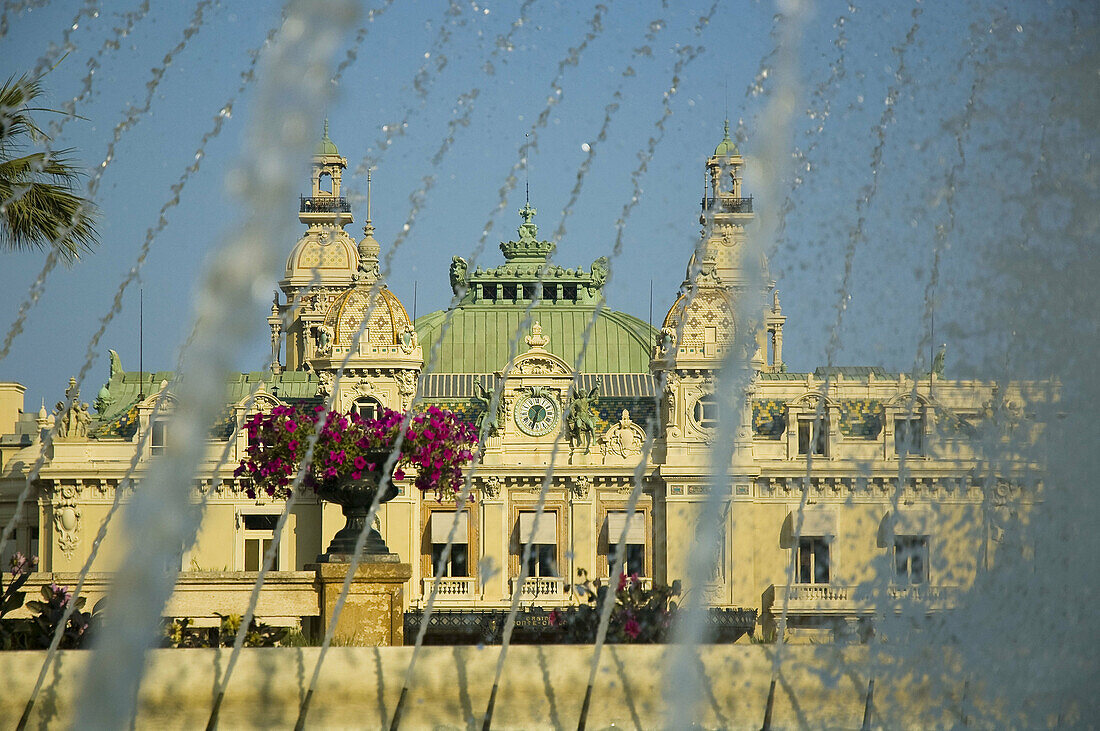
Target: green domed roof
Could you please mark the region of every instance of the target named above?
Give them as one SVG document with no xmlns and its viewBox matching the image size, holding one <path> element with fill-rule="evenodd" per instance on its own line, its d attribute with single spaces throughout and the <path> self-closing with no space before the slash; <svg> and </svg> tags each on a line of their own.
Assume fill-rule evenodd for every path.
<svg viewBox="0 0 1100 731">
<path fill-rule="evenodd" d="M 338 149 L 334 142 L 330 139 L 328 131 L 328 121 L 326 118 L 324 125 L 324 130 L 322 139 L 318 142 L 315 148 L 314 155 L 324 155 L 339 156 Z"/>
<path fill-rule="evenodd" d="M 714 156 L 719 157 L 727 157 L 740 155 L 737 147 L 730 137 L 729 130 L 729 120 L 726 118 L 724 128 L 724 136 L 722 141 L 716 148 L 714 152 Z"/>
<path fill-rule="evenodd" d="M 534 322 L 540 322 L 543 334 L 549 338 L 546 349 L 573 365 L 580 351 L 585 331 L 595 311 L 595 306 L 568 306 L 545 302 L 533 308 L 527 323 L 526 305 L 479 304 L 460 306 L 455 309 L 445 332 L 442 331 L 449 311 L 438 311 L 418 318 L 414 324 L 426 360 L 439 344 L 435 373 L 490 373 L 505 369 L 510 357 L 528 351 L 523 339 L 529 332 Z M 597 318 L 580 366 L 580 372 L 590 374 L 625 373 L 648 373 L 656 330 L 640 319 L 624 313 L 604 309 Z"/>
</svg>

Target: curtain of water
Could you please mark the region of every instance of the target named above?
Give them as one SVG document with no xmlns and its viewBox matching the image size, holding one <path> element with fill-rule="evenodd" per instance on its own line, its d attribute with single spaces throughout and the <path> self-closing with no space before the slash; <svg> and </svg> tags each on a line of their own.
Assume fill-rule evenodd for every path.
<svg viewBox="0 0 1100 731">
<path fill-rule="evenodd" d="M 693 549 L 689 555 L 687 584 L 694 587 L 703 587 L 710 572 L 712 549 L 723 538 L 723 524 L 730 495 L 730 471 L 735 462 L 735 437 L 744 420 L 747 390 L 752 375 L 749 361 L 755 349 L 755 334 L 761 325 L 766 285 L 762 256 L 774 239 L 778 224 L 777 207 L 763 207 L 750 227 L 738 259 L 746 284 L 734 301 L 736 329 L 734 340 L 717 379 L 716 393 L 725 394 L 711 460 L 711 478 Z M 803 27 L 810 9 L 800 1 L 781 2 L 774 78 L 776 87 L 766 108 L 757 140 L 760 163 L 756 178 L 762 201 L 781 201 L 779 190 L 790 158 L 790 128 L 799 97 L 798 58 Z M 706 608 L 701 594 L 682 605 L 665 677 L 666 724 L 671 727 L 687 725 L 697 717 L 698 705 L 706 681 L 697 654 L 697 645 L 702 641 Z"/>
<path fill-rule="evenodd" d="M 92 673 L 85 684 L 78 724 L 90 728 L 122 726 L 135 716 L 134 705 L 146 651 L 159 627 L 161 613 L 179 570 L 164 571 L 164 559 L 193 540 L 199 517 L 190 499 L 190 482 L 204 454 L 206 430 L 224 404 L 224 380 L 236 343 L 249 331 L 249 314 L 269 289 L 258 272 L 274 270 L 279 255 L 272 243 L 280 239 L 272 223 L 291 192 L 293 170 L 300 169 L 319 121 L 313 111 L 323 107 L 330 70 L 327 65 L 347 25 L 354 22 L 355 8 L 347 2 L 317 0 L 291 3 L 285 24 L 265 67 L 251 138 L 252 154 L 240 172 L 241 191 L 248 203 L 249 219 L 236 236 L 228 237 L 232 244 L 211 262 L 210 274 L 198 301 L 198 331 L 181 370 L 178 411 L 173 423 L 179 438 L 150 473 L 125 515 L 134 548 L 130 560 L 118 573 L 113 587 L 114 615 L 103 627 L 90 667 L 112 667 L 112 673 Z"/>
<path fill-rule="evenodd" d="M 909 79 L 905 63 L 906 52 L 911 48 L 919 28 L 918 20 L 923 9 L 918 4 L 911 12 L 913 22 L 901 44 L 892 49 L 898 61 L 893 83 L 888 89 L 881 116 L 873 131 L 876 142 L 871 154 L 870 167 L 871 182 L 857 200 L 855 209 L 856 223 L 849 235 L 845 251 L 843 273 L 839 288 L 836 317 L 826 349 L 827 370 L 815 411 L 815 423 L 824 423 L 827 405 L 826 399 L 834 373 L 832 369 L 840 342 L 841 324 L 850 299 L 852 269 L 857 246 L 864 239 L 867 211 L 873 202 L 878 191 L 879 175 L 887 139 L 887 129 L 895 119 L 896 105 L 903 87 Z M 783 651 L 785 647 L 791 587 L 795 579 L 798 550 L 792 548 L 786 574 L 786 585 L 777 628 L 776 646 L 772 658 L 772 689 L 782 675 Z M 792 547 L 798 547 L 804 525 L 805 513 L 811 490 L 814 464 L 814 450 L 810 449 L 806 455 L 806 476 L 802 479 L 799 505 L 792 521 Z M 905 473 L 905 459 L 899 461 L 899 472 Z M 769 697 L 768 713 L 772 702 Z"/>
</svg>

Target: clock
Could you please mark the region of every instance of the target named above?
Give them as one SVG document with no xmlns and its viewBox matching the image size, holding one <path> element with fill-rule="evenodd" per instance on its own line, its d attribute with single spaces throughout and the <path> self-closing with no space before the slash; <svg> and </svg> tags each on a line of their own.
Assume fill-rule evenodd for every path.
<svg viewBox="0 0 1100 731">
<path fill-rule="evenodd" d="M 550 432 L 558 422 L 559 412 L 558 404 L 551 398 L 541 395 L 530 395 L 519 399 L 516 403 L 513 413 L 515 422 L 522 432 L 531 436 L 541 436 Z"/>
</svg>

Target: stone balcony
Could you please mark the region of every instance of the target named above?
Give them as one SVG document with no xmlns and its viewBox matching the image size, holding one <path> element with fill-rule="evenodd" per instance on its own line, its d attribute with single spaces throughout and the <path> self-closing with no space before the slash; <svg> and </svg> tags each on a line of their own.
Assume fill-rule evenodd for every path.
<svg viewBox="0 0 1100 731">
<path fill-rule="evenodd" d="M 959 587 L 924 584 L 903 586 L 891 585 L 884 588 L 872 585 L 793 584 L 789 586 L 771 585 L 764 595 L 764 609 L 777 616 L 781 611 L 786 600 L 788 615 L 801 616 L 854 616 L 871 614 L 888 609 L 899 611 L 918 608 L 930 612 L 950 609 L 957 605 Z"/>
<path fill-rule="evenodd" d="M 565 596 L 564 578 L 560 577 L 527 577 L 520 593 L 521 600 L 564 600 Z M 510 592 L 514 594 L 517 578 L 513 577 L 510 581 Z"/>
<path fill-rule="evenodd" d="M 472 577 L 442 577 L 439 581 L 436 597 L 436 602 L 457 601 L 468 601 L 476 598 L 476 580 Z M 433 587 L 434 577 L 422 578 L 423 596 L 425 600 L 430 596 Z"/>
</svg>

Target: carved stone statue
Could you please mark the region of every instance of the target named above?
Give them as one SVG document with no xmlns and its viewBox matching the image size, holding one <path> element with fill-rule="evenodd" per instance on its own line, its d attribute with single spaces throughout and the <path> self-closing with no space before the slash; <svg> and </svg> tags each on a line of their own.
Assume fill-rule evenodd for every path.
<svg viewBox="0 0 1100 731">
<path fill-rule="evenodd" d="M 599 258 L 593 262 L 591 269 L 591 289 L 598 290 L 603 287 L 607 280 L 610 270 L 609 268 L 610 262 L 607 256 Z"/>
<path fill-rule="evenodd" d="M 942 378 L 944 374 L 945 359 L 946 353 L 946 343 L 940 345 L 940 348 L 934 358 L 932 365 L 932 373 Z"/>
<path fill-rule="evenodd" d="M 315 327 L 316 337 L 316 355 L 323 357 L 331 355 L 332 349 L 333 330 L 327 325 L 322 324 Z"/>
<path fill-rule="evenodd" d="M 499 433 L 500 415 L 502 401 L 498 403 L 497 410 L 492 409 L 492 400 L 493 392 L 485 386 L 479 377 L 475 382 L 475 392 L 472 399 L 483 408 L 475 421 L 475 427 L 480 436 L 482 432 L 483 426 L 487 425 L 486 435 L 493 436 Z"/>
<path fill-rule="evenodd" d="M 675 328 L 665 326 L 656 337 L 655 358 L 662 358 L 667 356 L 669 352 L 674 346 L 676 335 Z"/>
<path fill-rule="evenodd" d="M 453 256 L 449 271 L 451 288 L 454 294 L 458 296 L 466 290 L 467 286 L 467 276 L 468 264 L 464 258 L 457 256 Z"/>
<path fill-rule="evenodd" d="M 567 419 L 567 425 L 571 449 L 575 450 L 580 448 L 583 441 L 585 454 L 589 453 L 596 429 L 596 419 L 593 409 L 595 405 L 597 393 L 601 385 L 598 379 L 593 388 L 586 392 L 582 389 L 574 388 L 570 397 Z"/>
</svg>

